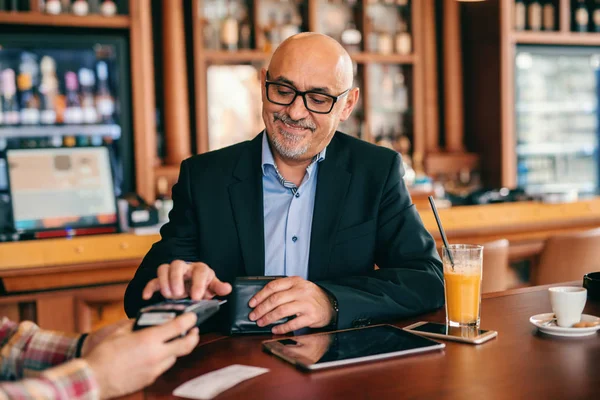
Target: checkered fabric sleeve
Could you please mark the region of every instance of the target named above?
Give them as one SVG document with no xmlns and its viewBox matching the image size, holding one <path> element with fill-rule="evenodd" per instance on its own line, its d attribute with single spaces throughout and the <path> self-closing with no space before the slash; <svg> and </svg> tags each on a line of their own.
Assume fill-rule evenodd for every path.
<svg viewBox="0 0 600 400">
<path fill-rule="evenodd" d="M 72 335 L 56 332 L 42 330 L 31 322 L 14 323 L 4 317 L 0 323 L 0 375 L 2 382 L 0 386 L 0 400 L 11 399 L 99 399 L 99 392 L 98 385 L 87 362 L 81 359 L 69 360 L 75 357 L 78 339 L 78 335 Z M 16 382 L 5 382 L 20 380 Z"/>
</svg>

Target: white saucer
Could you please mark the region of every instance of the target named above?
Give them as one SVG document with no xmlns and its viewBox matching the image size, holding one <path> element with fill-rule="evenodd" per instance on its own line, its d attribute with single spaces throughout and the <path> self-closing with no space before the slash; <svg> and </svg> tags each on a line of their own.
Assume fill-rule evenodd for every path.
<svg viewBox="0 0 600 400">
<path fill-rule="evenodd" d="M 600 329 L 600 324 L 593 327 L 579 328 L 572 328 L 560 327 L 556 325 L 556 321 L 544 324 L 540 322 L 546 321 L 554 317 L 554 313 L 545 313 L 543 314 L 538 314 L 531 317 L 529 321 L 540 330 L 540 331 L 549 335 L 569 337 L 579 337 L 593 335 Z M 600 318 L 591 315 L 582 314 L 581 321 L 584 322 L 595 322 L 600 321 Z"/>
</svg>

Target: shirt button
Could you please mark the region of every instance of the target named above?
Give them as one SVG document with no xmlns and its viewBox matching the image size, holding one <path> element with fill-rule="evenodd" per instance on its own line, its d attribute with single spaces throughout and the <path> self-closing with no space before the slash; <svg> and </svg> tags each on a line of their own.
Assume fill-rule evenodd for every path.
<svg viewBox="0 0 600 400">
<path fill-rule="evenodd" d="M 300 197 L 300 193 L 298 192 L 296 192 L 295 197 L 298 198 Z"/>
<path fill-rule="evenodd" d="M 296 237 L 298 236 L 293 236 L 292 239 L 293 242 L 296 242 L 298 238 Z"/>
</svg>

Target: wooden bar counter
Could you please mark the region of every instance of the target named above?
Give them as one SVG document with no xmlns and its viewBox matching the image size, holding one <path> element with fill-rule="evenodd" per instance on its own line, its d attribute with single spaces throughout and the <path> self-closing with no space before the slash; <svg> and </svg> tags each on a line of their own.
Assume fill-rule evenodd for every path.
<svg viewBox="0 0 600 400">
<path fill-rule="evenodd" d="M 153 243 L 159 239 L 158 235 L 115 234 L 64 239 L 51 239 L 0 244 L 0 276 L 2 295 L 0 299 L 0 312 L 15 319 L 33 319 L 48 329 L 85 331 L 124 316 L 122 300 L 126 284 L 132 277 L 141 260 Z M 500 238 L 507 238 L 510 242 L 513 258 L 538 253 L 546 238 L 556 233 L 588 229 L 600 226 L 600 197 L 587 201 L 555 205 L 532 202 L 457 207 L 440 210 L 440 215 L 450 241 L 457 243 L 482 243 Z M 432 212 L 426 207 L 418 206 L 419 211 L 426 227 L 441 245 L 438 230 Z"/>
<path fill-rule="evenodd" d="M 177 361 L 174 367 L 143 392 L 130 397 L 142 399 L 174 399 L 171 393 L 179 385 L 200 375 L 234 364 L 238 364 L 268 368 L 269 372 L 222 393 L 214 400 L 241 399 L 403 399 L 545 399 L 549 398 L 582 399 L 597 398 L 600 388 L 600 376 L 597 372 L 597 363 L 600 356 L 600 341 L 597 333 L 592 336 L 576 338 L 553 337 L 540 333 L 529 322 L 530 316 L 551 311 L 546 286 L 483 295 L 481 328 L 498 331 L 498 337 L 478 346 L 446 341 L 446 348 L 442 351 L 308 373 L 301 372 L 289 364 L 261 350 L 261 342 L 270 336 L 227 337 L 211 334 L 201 335 L 201 343 L 191 355 Z M 394 325 L 401 327 L 423 320 L 443 322 L 446 314 L 443 310 L 404 321 L 399 321 Z M 600 316 L 600 303 L 588 300 L 584 313 Z"/>
</svg>

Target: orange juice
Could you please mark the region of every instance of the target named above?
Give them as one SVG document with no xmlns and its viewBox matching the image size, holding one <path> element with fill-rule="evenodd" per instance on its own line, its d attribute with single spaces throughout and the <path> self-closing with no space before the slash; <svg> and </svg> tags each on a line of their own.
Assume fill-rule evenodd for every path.
<svg viewBox="0 0 600 400">
<path fill-rule="evenodd" d="M 473 268 L 456 265 L 454 271 L 450 265 L 444 265 L 444 273 L 446 304 L 447 322 L 452 325 L 479 325 L 480 309 L 481 287 L 481 268 Z"/>
</svg>

